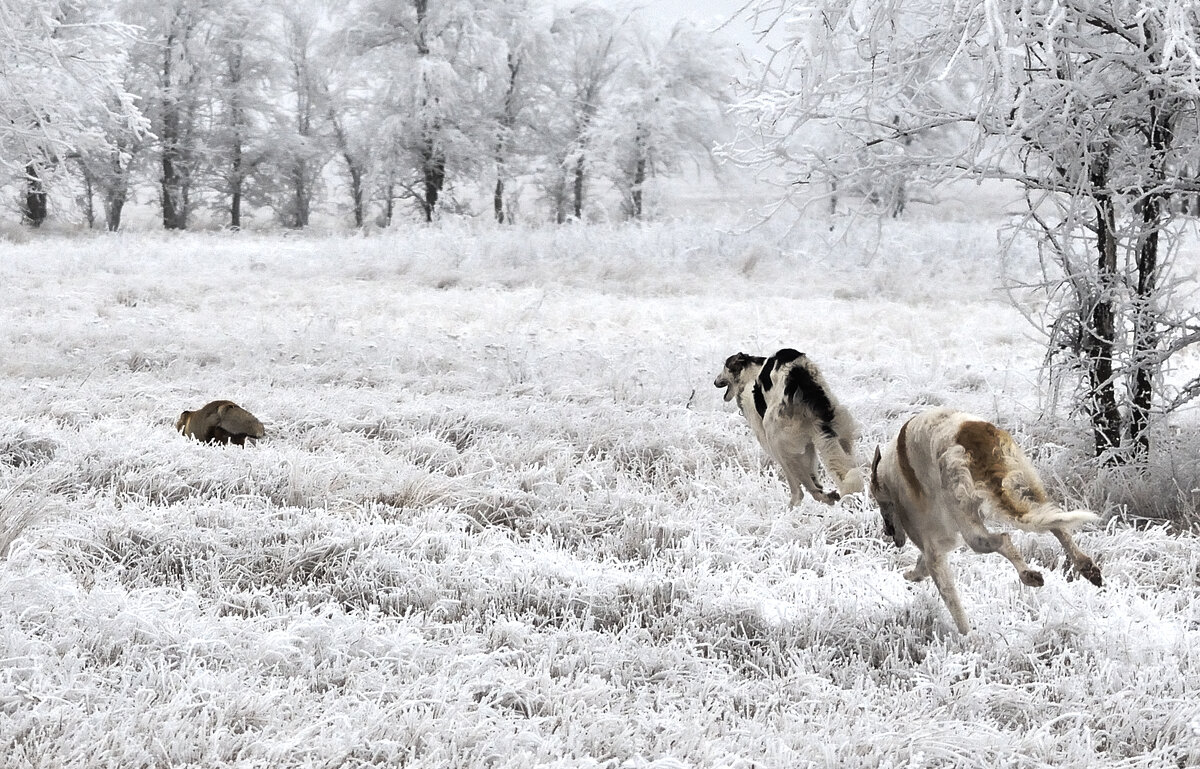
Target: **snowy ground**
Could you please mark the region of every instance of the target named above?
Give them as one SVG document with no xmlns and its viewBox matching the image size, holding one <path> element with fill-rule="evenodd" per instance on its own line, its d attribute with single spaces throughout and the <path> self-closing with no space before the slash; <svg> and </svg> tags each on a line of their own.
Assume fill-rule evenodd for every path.
<svg viewBox="0 0 1200 769">
<path fill-rule="evenodd" d="M 903 581 L 916 550 L 895 551 L 882 537 L 877 512 L 863 499 L 786 509 L 787 492 L 740 418 L 710 382 L 726 355 L 795 346 L 811 354 L 864 427 L 862 458 L 925 404 L 953 404 L 997 419 L 1026 443 L 1068 505 L 1092 501 L 1083 425 L 1043 415 L 1039 341 L 998 289 L 994 224 L 930 219 L 887 224 L 844 239 L 803 227 L 786 238 L 716 232 L 709 223 L 503 231 L 457 227 L 354 238 L 142 235 L 0 243 L 0 399 L 0 489 L 4 516 L 42 515 L 0 562 L 0 754 L 6 767 L 144 766 L 699 767 L 909 766 L 1186 767 L 1200 761 L 1200 551 L 1195 536 L 1127 525 L 1129 511 L 1108 505 L 1105 525 L 1078 537 L 1104 570 L 1105 589 L 1066 579 L 1054 539 L 1017 534 L 1018 546 L 1047 576 L 1043 589 L 1024 588 L 1003 558 L 957 553 L 953 564 L 974 632 L 960 638 L 931 585 Z M 233 398 L 265 421 L 269 438 L 248 450 L 188 443 L 171 428 L 177 413 L 215 398 Z"/>
</svg>

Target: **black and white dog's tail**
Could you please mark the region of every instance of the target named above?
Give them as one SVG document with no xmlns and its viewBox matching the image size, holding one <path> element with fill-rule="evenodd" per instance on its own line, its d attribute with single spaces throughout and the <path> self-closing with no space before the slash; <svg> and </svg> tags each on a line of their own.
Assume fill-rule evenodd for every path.
<svg viewBox="0 0 1200 769">
<path fill-rule="evenodd" d="M 790 348 L 783 348 L 765 361 L 759 374 L 757 385 L 765 393 L 777 387 L 782 387 L 781 402 L 783 408 L 792 416 L 806 416 L 814 421 L 817 428 L 814 442 L 824 464 L 836 478 L 838 490 L 843 495 L 864 491 L 864 479 L 854 457 L 854 443 L 857 437 L 858 427 L 850 413 L 837 403 L 818 368 L 805 354 Z"/>
</svg>

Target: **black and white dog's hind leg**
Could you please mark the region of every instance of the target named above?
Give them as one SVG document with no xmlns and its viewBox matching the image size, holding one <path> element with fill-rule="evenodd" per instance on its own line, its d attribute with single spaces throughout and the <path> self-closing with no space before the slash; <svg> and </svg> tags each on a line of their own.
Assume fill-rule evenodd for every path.
<svg viewBox="0 0 1200 769">
<path fill-rule="evenodd" d="M 836 503 L 840 497 L 838 491 L 824 489 L 818 478 L 818 453 L 816 447 L 810 443 L 806 449 L 789 454 L 780 463 L 791 493 L 789 506 L 796 507 L 803 501 L 805 489 L 819 502 L 829 505 Z"/>
<path fill-rule="evenodd" d="M 830 436 L 823 433 L 817 438 L 817 445 L 824 465 L 834 477 L 839 492 L 842 496 L 862 492 L 865 487 L 863 475 L 853 454 L 853 432 L 848 438 L 840 435 Z"/>
</svg>

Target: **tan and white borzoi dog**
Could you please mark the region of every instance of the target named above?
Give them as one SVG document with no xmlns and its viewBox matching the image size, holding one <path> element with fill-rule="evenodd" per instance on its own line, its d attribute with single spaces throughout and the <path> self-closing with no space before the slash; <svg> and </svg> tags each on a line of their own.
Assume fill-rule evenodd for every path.
<svg viewBox="0 0 1200 769">
<path fill-rule="evenodd" d="M 735 400 L 768 455 L 780 465 L 791 492 L 790 505 L 795 506 L 803 500 L 805 488 L 820 502 L 833 505 L 842 495 L 863 491 L 865 482 L 853 456 L 853 444 L 857 434 L 857 426 L 850 414 L 836 402 L 816 365 L 802 353 L 786 347 L 768 358 L 738 353 L 729 357 L 714 381 L 715 387 L 725 387 L 724 401 Z M 839 491 L 825 491 L 816 478 L 818 455 L 836 481 Z"/>
<path fill-rule="evenodd" d="M 1059 540 L 1072 566 L 1096 586 L 1102 585 L 1100 569 L 1075 545 L 1069 531 L 1082 524 L 1099 520 L 1097 514 L 1084 510 L 1067 511 L 1048 500 L 1038 474 L 1007 432 L 977 417 L 947 408 L 934 408 L 909 419 L 884 450 L 876 449 L 871 472 L 871 492 L 881 508 L 885 530 L 899 548 L 910 537 L 921 551 L 915 567 L 903 575 L 912 582 L 931 576 L 960 633 L 967 633 L 970 627 L 958 596 L 945 556 L 963 540 L 977 553 L 999 552 L 1014 565 L 1023 584 L 1036 587 L 1044 585 L 1041 573 L 1030 568 L 1015 549 L 1008 534 L 989 531 L 984 524 L 985 516 L 1034 532 L 1050 532 Z"/>
</svg>

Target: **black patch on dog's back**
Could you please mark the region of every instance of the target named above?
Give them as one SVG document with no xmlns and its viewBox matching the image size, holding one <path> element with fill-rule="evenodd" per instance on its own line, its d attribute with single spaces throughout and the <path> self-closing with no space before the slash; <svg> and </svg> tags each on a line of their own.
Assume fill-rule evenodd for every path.
<svg viewBox="0 0 1200 769">
<path fill-rule="evenodd" d="M 763 365 L 758 376 L 758 383 L 763 391 L 767 391 L 771 389 L 773 385 L 771 374 L 776 363 L 775 357 L 770 357 Z"/>
<path fill-rule="evenodd" d="M 778 351 L 774 356 L 775 359 L 778 365 L 783 365 L 791 362 L 799 358 L 805 357 L 804 353 L 803 353 L 791 348 L 785 348 Z"/>
<path fill-rule="evenodd" d="M 757 384 L 755 384 L 752 390 L 752 394 L 755 408 L 761 420 L 765 415 L 766 409 L 767 408 L 765 399 L 762 388 Z"/>
<path fill-rule="evenodd" d="M 802 366 L 796 366 L 789 371 L 784 384 L 784 398 L 790 401 L 798 400 L 810 408 L 817 418 L 824 434 L 829 438 L 837 437 L 832 424 L 835 417 L 833 405 L 824 389 L 819 385 L 809 371 Z"/>
<path fill-rule="evenodd" d="M 776 367 L 781 367 L 798 359 L 805 355 L 791 348 L 783 348 L 765 361 L 759 375 L 758 379 L 764 391 L 768 391 L 773 387 L 772 374 Z"/>
</svg>

